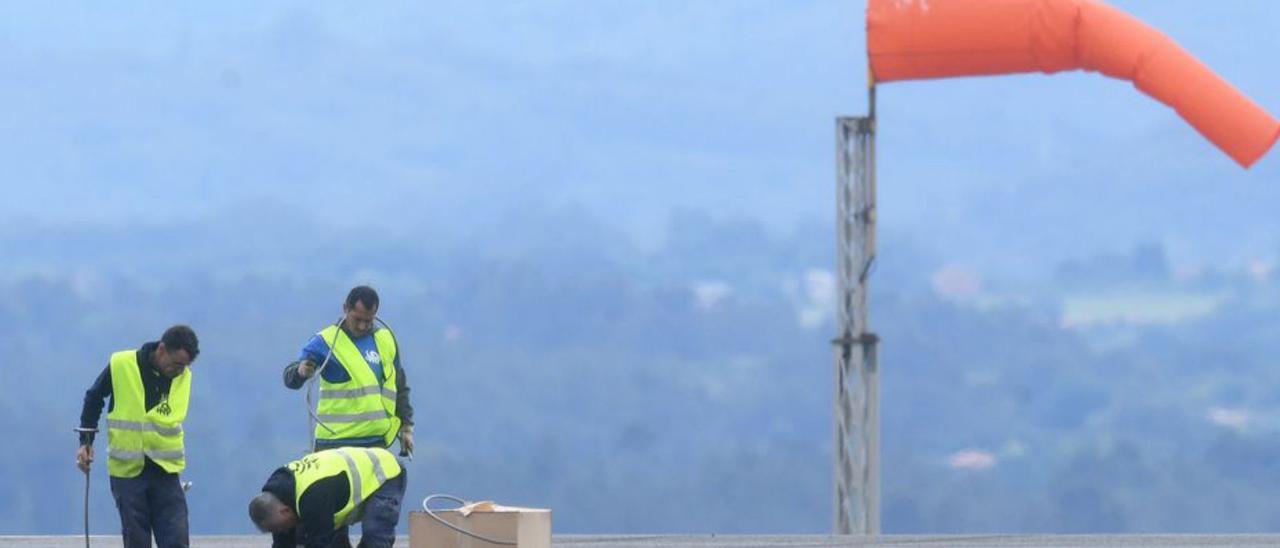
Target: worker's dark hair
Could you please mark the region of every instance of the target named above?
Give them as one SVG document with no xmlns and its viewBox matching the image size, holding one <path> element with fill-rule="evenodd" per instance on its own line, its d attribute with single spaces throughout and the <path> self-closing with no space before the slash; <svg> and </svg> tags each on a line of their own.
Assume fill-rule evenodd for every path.
<svg viewBox="0 0 1280 548">
<path fill-rule="evenodd" d="M 282 501 L 272 493 L 264 491 L 255 496 L 251 501 L 248 508 L 249 512 L 249 516 L 257 528 L 263 532 L 269 532 L 266 527 L 268 518 L 275 512 Z"/>
<path fill-rule="evenodd" d="M 379 298 L 377 292 L 371 287 L 364 285 L 353 287 L 349 292 L 344 304 L 344 308 L 349 309 L 354 308 L 357 302 L 363 303 L 365 308 L 371 310 L 376 310 L 379 305 Z"/>
<path fill-rule="evenodd" d="M 186 350 L 192 360 L 195 360 L 199 353 L 199 345 L 197 337 L 194 331 L 188 325 L 174 325 L 166 330 L 161 337 L 161 341 L 168 352 L 176 352 L 180 350 Z"/>
</svg>

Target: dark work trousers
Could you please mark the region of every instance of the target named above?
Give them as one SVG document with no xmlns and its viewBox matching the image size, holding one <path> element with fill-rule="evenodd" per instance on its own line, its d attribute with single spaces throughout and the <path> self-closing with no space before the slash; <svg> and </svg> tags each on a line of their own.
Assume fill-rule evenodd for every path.
<svg viewBox="0 0 1280 548">
<path fill-rule="evenodd" d="M 381 486 L 365 501 L 362 520 L 362 537 L 358 548 L 391 548 L 395 540 L 395 531 L 400 515 L 401 504 L 406 488 L 407 471 L 402 468 L 400 475 L 389 480 Z"/>
<path fill-rule="evenodd" d="M 400 515 L 401 502 L 405 493 L 407 471 L 403 469 L 400 475 L 387 481 L 363 503 L 361 524 L 362 535 L 358 548 L 388 548 L 393 546 L 395 541 L 395 531 Z M 345 548 L 350 546 L 348 527 L 341 527 L 329 548 Z"/>
<path fill-rule="evenodd" d="M 140 475 L 133 478 L 110 477 L 111 490 L 121 517 L 124 548 L 150 548 L 153 532 L 157 548 L 185 548 L 189 547 L 188 509 L 178 474 L 166 472 L 154 463 L 147 463 Z"/>
</svg>

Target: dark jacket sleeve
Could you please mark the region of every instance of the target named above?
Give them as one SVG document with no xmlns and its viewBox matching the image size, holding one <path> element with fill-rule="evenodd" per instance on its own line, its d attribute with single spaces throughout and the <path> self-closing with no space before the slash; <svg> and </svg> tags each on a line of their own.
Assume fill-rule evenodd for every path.
<svg viewBox="0 0 1280 548">
<path fill-rule="evenodd" d="M 307 548 L 326 548 L 330 545 L 335 534 L 334 523 L 334 516 L 347 502 L 350 497 L 349 481 L 345 472 L 315 482 L 302 495 L 298 502 L 298 512 L 301 519 L 299 526 Z"/>
<path fill-rule="evenodd" d="M 414 424 L 413 419 L 414 411 L 410 402 L 410 389 L 407 383 L 407 377 L 404 370 L 401 365 L 400 358 L 399 349 L 397 349 L 397 354 L 395 358 L 396 382 L 396 413 L 404 425 L 412 426 Z"/>
<path fill-rule="evenodd" d="M 80 428 L 85 429 L 96 429 L 107 397 L 112 395 L 112 386 L 109 363 L 87 391 L 84 397 L 80 422 Z M 95 437 L 94 432 L 82 432 L 80 434 L 80 445 L 92 445 Z"/>
<path fill-rule="evenodd" d="M 299 389 L 304 385 L 307 379 L 301 376 L 297 371 L 299 365 L 302 361 L 295 361 L 286 366 L 283 372 L 283 380 L 286 387 L 290 389 Z"/>
</svg>

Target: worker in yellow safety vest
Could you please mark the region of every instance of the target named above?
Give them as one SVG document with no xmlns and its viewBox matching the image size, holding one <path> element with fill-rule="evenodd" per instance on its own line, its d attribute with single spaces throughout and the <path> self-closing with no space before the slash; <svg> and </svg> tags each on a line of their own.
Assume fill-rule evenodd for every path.
<svg viewBox="0 0 1280 548">
<path fill-rule="evenodd" d="M 403 455 L 413 451 L 413 410 L 409 401 L 409 389 L 401 360 L 401 350 L 391 329 L 375 321 L 380 299 L 375 290 L 367 286 L 357 286 L 350 291 L 343 305 L 343 315 L 340 321 L 321 330 L 310 338 L 297 359 L 284 369 L 284 384 L 291 389 L 299 389 L 319 371 L 319 400 L 315 410 L 314 445 L 315 450 L 341 447 L 389 447 L 399 438 Z"/>
<path fill-rule="evenodd" d="M 186 466 L 183 423 L 189 409 L 191 381 L 190 366 L 199 354 L 198 340 L 193 330 L 186 325 L 176 325 L 166 330 L 159 341 L 149 342 L 136 349 L 113 353 L 107 366 L 86 393 L 81 415 L 81 441 L 75 457 L 80 468 L 87 473 L 94 458 L 93 440 L 106 398 L 111 398 L 107 418 L 108 440 L 108 470 L 111 488 L 121 518 L 123 543 L 126 548 L 150 548 L 153 534 L 158 548 L 186 548 L 189 544 L 188 509 L 179 474 Z"/>
<path fill-rule="evenodd" d="M 300 544 L 310 548 L 350 547 L 350 542 L 346 535 L 347 527 L 357 522 L 362 522 L 361 548 L 392 547 L 405 489 L 406 473 L 393 454 L 383 448 L 356 448 L 352 447 L 318 451 L 276 469 L 268 479 L 259 494 L 250 501 L 249 516 L 260 531 L 273 533 L 273 548 L 292 548 Z"/>
</svg>

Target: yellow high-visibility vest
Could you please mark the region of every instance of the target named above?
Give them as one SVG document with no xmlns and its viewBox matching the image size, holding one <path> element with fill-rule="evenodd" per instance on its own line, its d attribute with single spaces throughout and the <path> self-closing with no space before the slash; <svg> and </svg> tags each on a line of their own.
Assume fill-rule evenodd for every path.
<svg viewBox="0 0 1280 548">
<path fill-rule="evenodd" d="M 394 455 L 385 449 L 345 447 L 315 452 L 286 465 L 295 477 L 295 508 L 300 519 L 306 517 L 300 503 L 303 495 L 317 481 L 343 473 L 347 474 L 350 494 L 345 504 L 334 516 L 334 529 L 359 522 L 362 515 L 362 503 L 387 481 L 400 475 L 402 470 Z"/>
<path fill-rule="evenodd" d="M 389 329 L 378 329 L 373 334 L 383 370 L 383 383 L 379 383 L 369 364 L 345 332 L 337 326 L 330 326 L 317 334 L 332 350 L 332 359 L 325 367 L 342 366 L 348 374 L 348 381 L 340 383 L 329 383 L 321 374 L 317 415 L 321 424 L 316 425 L 315 434 L 316 440 L 339 440 L 377 436 L 382 436 L 386 447 L 390 447 L 398 434 L 401 421 L 396 415 L 396 371 L 394 366 L 397 349 L 393 334 Z"/>
<path fill-rule="evenodd" d="M 108 437 L 108 472 L 112 477 L 129 478 L 139 476 L 144 466 L 144 457 L 149 458 L 169 473 L 180 473 L 185 467 L 184 435 L 182 424 L 187 414 L 190 395 L 191 372 L 190 367 L 171 381 L 169 392 L 160 403 L 150 410 L 146 410 L 144 387 L 135 349 L 112 353 L 109 366 L 112 380 L 112 410 L 107 414 Z"/>
</svg>

